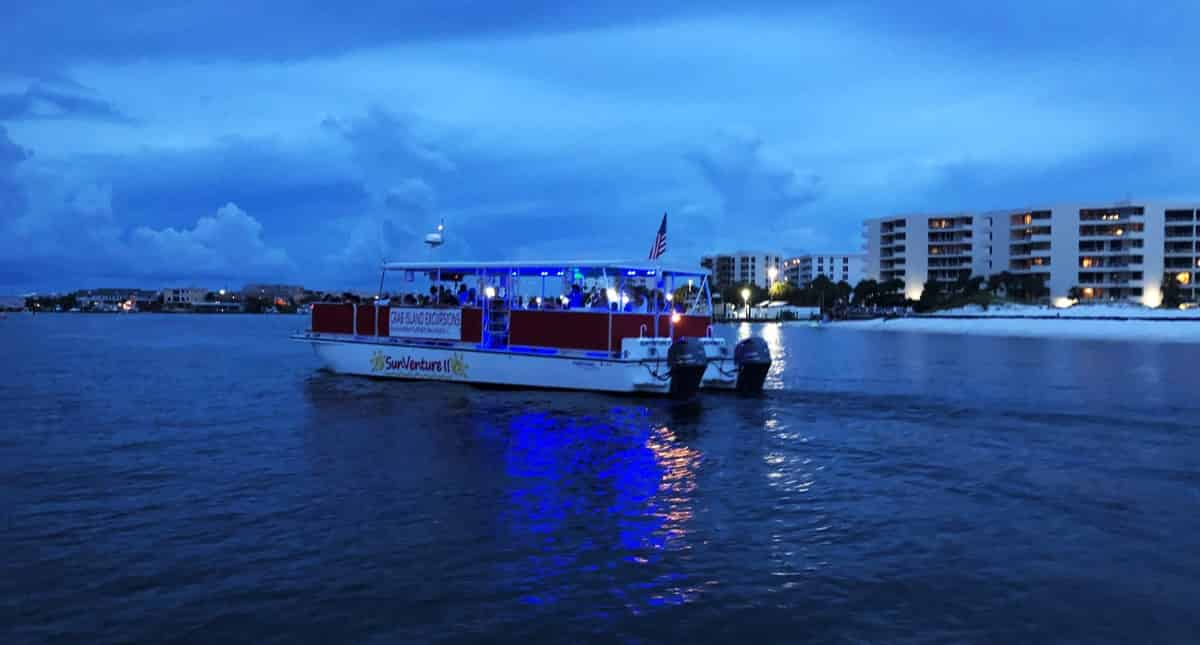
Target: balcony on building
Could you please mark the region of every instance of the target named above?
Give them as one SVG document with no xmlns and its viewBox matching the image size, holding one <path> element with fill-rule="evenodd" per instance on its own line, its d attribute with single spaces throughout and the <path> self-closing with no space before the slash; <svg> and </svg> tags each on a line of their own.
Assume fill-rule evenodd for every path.
<svg viewBox="0 0 1200 645">
<path fill-rule="evenodd" d="M 1016 241 L 1049 240 L 1052 229 L 1050 225 L 1035 225 L 1031 226 L 1024 226 L 1019 228 L 1015 228 L 1010 231 L 1010 240 Z"/>
<path fill-rule="evenodd" d="M 1079 238 L 1084 239 L 1109 239 L 1139 236 L 1144 232 L 1144 223 L 1138 222 L 1131 222 L 1121 223 L 1088 224 L 1079 226 Z"/>
<path fill-rule="evenodd" d="M 1030 257 L 1022 259 L 1011 259 L 1009 265 L 1009 270 L 1013 272 L 1040 272 L 1049 269 L 1051 265 L 1051 257 Z"/>
<path fill-rule="evenodd" d="M 1137 238 L 1127 238 L 1125 239 L 1095 240 L 1081 240 L 1078 245 L 1078 249 L 1081 254 L 1096 255 L 1127 255 L 1133 253 L 1140 253 L 1144 246 L 1144 240 Z"/>
<path fill-rule="evenodd" d="M 1013 214 L 1009 218 L 1010 228 L 1039 227 L 1049 227 L 1051 218 L 1051 211 L 1047 210 L 1039 210 Z"/>
<path fill-rule="evenodd" d="M 1093 255 L 1089 256 L 1080 256 L 1078 264 L 1080 268 L 1087 269 L 1136 268 L 1142 267 L 1144 260 L 1144 256 L 1140 255 Z"/>
<path fill-rule="evenodd" d="M 1048 256 L 1051 252 L 1051 243 L 1048 241 L 1041 241 L 1037 242 L 1030 242 L 1010 245 L 1010 258 L 1028 258 L 1036 256 Z"/>
<path fill-rule="evenodd" d="M 1078 280 L 1081 285 L 1116 288 L 1117 287 L 1143 286 L 1144 272 L 1140 271 L 1079 271 Z"/>
<path fill-rule="evenodd" d="M 930 231 L 945 231 L 968 230 L 973 226 L 973 217 L 969 216 L 956 216 L 954 217 L 941 217 L 928 219 L 928 227 Z"/>
<path fill-rule="evenodd" d="M 1182 238 L 1189 239 L 1197 237 L 1197 228 L 1192 225 L 1188 225 L 1168 224 L 1165 228 L 1164 232 L 1167 239 L 1177 239 Z"/>
<path fill-rule="evenodd" d="M 1094 301 L 1140 299 L 1143 294 L 1143 287 L 1109 287 L 1090 285 L 1078 285 L 1081 300 L 1086 301 Z"/>
<path fill-rule="evenodd" d="M 1196 221 L 1196 213 L 1190 210 L 1169 209 L 1165 211 L 1165 221 L 1168 225 L 1176 223 L 1188 223 Z"/>
<path fill-rule="evenodd" d="M 1144 215 L 1144 208 L 1139 206 L 1121 206 L 1112 208 L 1092 209 L 1080 209 L 1079 214 L 1079 221 L 1083 223 L 1098 224 L 1106 223 L 1113 224 L 1140 222 Z"/>
<path fill-rule="evenodd" d="M 939 282 L 955 282 L 969 278 L 972 272 L 970 268 L 960 269 L 936 269 L 930 268 L 927 273 L 928 279 Z"/>
</svg>

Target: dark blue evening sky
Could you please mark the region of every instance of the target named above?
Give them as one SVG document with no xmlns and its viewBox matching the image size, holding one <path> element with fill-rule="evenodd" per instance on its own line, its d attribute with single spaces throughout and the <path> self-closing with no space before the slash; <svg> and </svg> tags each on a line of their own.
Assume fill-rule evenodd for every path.
<svg viewBox="0 0 1200 645">
<path fill-rule="evenodd" d="M 663 211 L 671 212 L 669 260 L 691 264 L 705 251 L 741 248 L 830 251 L 858 249 L 861 219 L 895 212 L 1005 207 L 1073 199 L 1200 198 L 1197 124 L 1200 5 L 1193 2 L 768 2 L 735 4 L 692 0 L 570 6 L 555 2 L 311 3 L 7 2 L 0 16 L 0 293 L 67 287 L 241 284 L 250 280 L 300 281 L 313 287 L 368 287 L 380 259 L 425 258 L 418 236 L 444 218 L 449 230 L 446 258 L 643 257 Z"/>
</svg>

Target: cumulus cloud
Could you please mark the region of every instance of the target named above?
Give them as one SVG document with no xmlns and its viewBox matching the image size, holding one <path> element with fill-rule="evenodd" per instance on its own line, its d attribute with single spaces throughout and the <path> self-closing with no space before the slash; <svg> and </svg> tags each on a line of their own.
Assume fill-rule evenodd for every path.
<svg viewBox="0 0 1200 645">
<path fill-rule="evenodd" d="M 708 185 L 719 197 L 723 211 L 739 221 L 762 221 L 792 214 L 800 208 L 816 200 L 821 194 L 821 179 L 818 175 L 798 169 L 783 159 L 769 153 L 762 139 L 752 134 L 742 132 L 725 134 L 713 145 L 691 155 L 691 159 Z"/>
<path fill-rule="evenodd" d="M 263 238 L 263 227 L 257 220 L 231 202 L 218 209 L 214 216 L 200 217 L 193 228 L 180 230 L 174 228 L 156 229 L 144 226 L 136 228 L 131 232 L 128 245 L 130 253 L 136 257 L 132 267 L 140 273 L 191 276 L 230 277 L 270 275 L 291 269 L 291 261 L 283 249 L 270 246 Z"/>
<path fill-rule="evenodd" d="M 419 178 L 406 178 L 393 187 L 388 189 L 384 197 L 384 205 L 390 210 L 398 212 L 421 211 L 431 210 L 434 206 L 435 196 L 433 188 L 425 181 Z"/>
<path fill-rule="evenodd" d="M 414 117 L 397 113 L 379 106 L 373 106 L 363 116 L 347 120 L 328 117 L 321 124 L 327 131 L 335 133 L 350 144 L 359 163 L 364 169 L 384 173 L 400 169 L 420 168 L 427 171 L 450 172 L 455 170 L 455 164 L 436 144 L 430 134 L 419 129 L 420 124 Z"/>
</svg>

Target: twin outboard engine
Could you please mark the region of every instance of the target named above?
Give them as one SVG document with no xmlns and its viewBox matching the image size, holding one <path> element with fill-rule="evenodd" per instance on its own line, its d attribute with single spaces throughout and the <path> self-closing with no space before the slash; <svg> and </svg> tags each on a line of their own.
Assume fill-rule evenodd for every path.
<svg viewBox="0 0 1200 645">
<path fill-rule="evenodd" d="M 736 389 L 739 394 L 754 394 L 761 393 L 766 376 L 772 362 L 768 346 L 765 340 L 760 337 L 750 337 L 741 341 L 735 346 L 734 357 L 734 362 L 737 373 Z"/>
<path fill-rule="evenodd" d="M 673 398 L 682 399 L 690 398 L 698 391 L 704 374 L 708 364 L 706 355 L 703 345 L 696 338 L 683 338 L 671 344 L 668 350 L 668 364 L 670 371 L 670 394 Z"/>
</svg>

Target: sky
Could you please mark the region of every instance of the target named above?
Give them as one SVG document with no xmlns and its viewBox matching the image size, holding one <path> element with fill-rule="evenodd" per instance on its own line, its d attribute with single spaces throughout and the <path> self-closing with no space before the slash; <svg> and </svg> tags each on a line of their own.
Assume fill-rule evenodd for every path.
<svg viewBox="0 0 1200 645">
<path fill-rule="evenodd" d="M 230 286 L 263 279 L 329 289 L 370 288 L 382 260 L 430 260 L 419 239 L 444 219 L 448 243 L 435 253 L 446 259 L 644 258 L 663 212 L 669 213 L 668 261 L 694 266 L 702 253 L 742 249 L 829 253 L 860 250 L 862 219 L 904 212 L 1002 208 L 1071 200 L 1200 199 L 1200 34 L 1200 3 L 1054 1 L 990 3 L 649 0 L 627 4 L 532 1 L 301 3 L 272 0 L 214 3 L 40 0 L 0 7 L 0 293 L 113 286 Z"/>
</svg>

